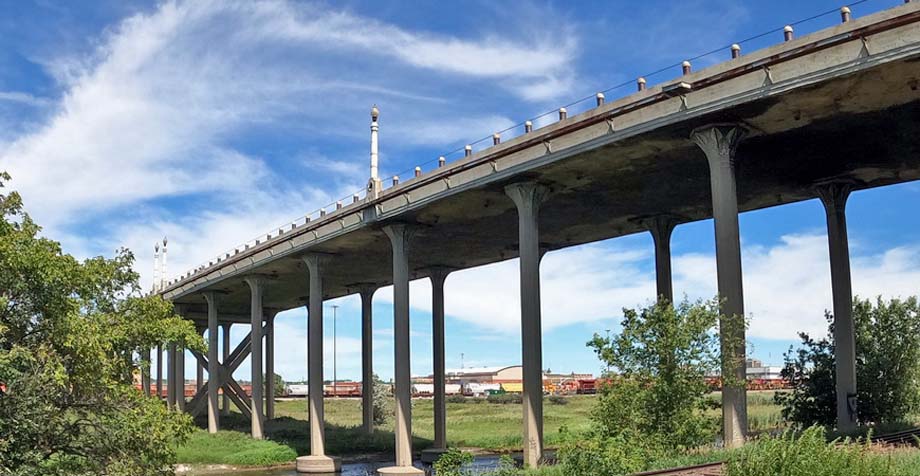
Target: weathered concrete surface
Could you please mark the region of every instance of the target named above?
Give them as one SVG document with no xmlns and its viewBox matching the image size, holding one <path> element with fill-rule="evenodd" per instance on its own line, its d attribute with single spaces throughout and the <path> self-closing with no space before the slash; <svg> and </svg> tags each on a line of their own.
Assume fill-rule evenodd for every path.
<svg viewBox="0 0 920 476">
<path fill-rule="evenodd" d="M 855 191 L 920 178 L 920 94 L 917 87 L 920 76 L 920 4 L 912 3 L 856 20 L 680 77 L 693 87 L 685 96 L 667 97 L 659 85 L 508 141 L 383 191 L 379 197 L 351 205 L 227 259 L 167 288 L 163 296 L 186 305 L 187 317 L 205 321 L 206 308 L 201 291 L 222 290 L 221 320 L 249 321 L 249 292 L 242 278 L 257 272 L 268 280 L 263 305 L 281 310 L 305 305 L 309 293 L 300 256 L 307 252 L 332 253 L 333 263 L 324 279 L 325 299 L 357 292 L 359 284 L 388 285 L 392 280 L 391 246 L 381 227 L 395 221 L 419 224 L 415 239 L 426 245 L 412 249 L 410 277 L 422 278 L 433 265 L 460 269 L 517 257 L 516 209 L 504 192 L 505 185 L 526 179 L 547 185 L 552 192 L 540 211 L 541 247 L 551 250 L 645 231 L 640 218 L 668 214 L 690 221 L 712 217 L 709 172 L 704 154 L 689 140 L 692 129 L 714 123 L 741 123 L 750 130 L 750 136 L 737 150 L 738 207 L 740 212 L 816 198 L 813 184 L 839 178 L 852 179 Z"/>
</svg>

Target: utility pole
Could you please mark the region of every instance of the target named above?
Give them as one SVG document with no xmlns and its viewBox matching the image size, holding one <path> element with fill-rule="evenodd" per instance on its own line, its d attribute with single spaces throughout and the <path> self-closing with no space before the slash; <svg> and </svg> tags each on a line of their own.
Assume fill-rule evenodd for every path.
<svg viewBox="0 0 920 476">
<path fill-rule="evenodd" d="M 460 367 L 462 371 L 464 368 L 464 353 L 461 353 L 461 363 Z"/>
<path fill-rule="evenodd" d="M 337 351 L 336 324 L 337 311 L 338 305 L 332 305 L 333 313 L 333 395 L 336 399 L 338 397 L 337 386 L 337 363 L 336 359 L 337 355 Z"/>
</svg>

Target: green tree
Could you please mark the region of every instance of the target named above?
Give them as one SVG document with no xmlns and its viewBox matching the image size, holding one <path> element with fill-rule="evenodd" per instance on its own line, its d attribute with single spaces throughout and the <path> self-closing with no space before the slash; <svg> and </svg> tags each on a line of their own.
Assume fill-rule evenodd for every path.
<svg viewBox="0 0 920 476">
<path fill-rule="evenodd" d="M 624 309 L 621 332 L 608 338 L 597 335 L 588 343 L 607 367 L 615 370 L 617 374 L 608 373 L 609 383 L 601 386 L 597 402 L 592 412 L 592 426 L 587 435 L 570 435 L 560 451 L 560 456 L 567 474 L 619 474 L 643 470 L 650 460 L 668 450 L 693 448 L 710 441 L 716 429 L 713 421 L 704 416 L 703 411 L 714 404 L 705 397 L 709 391 L 704 378 L 719 368 L 719 340 L 716 326 L 719 317 L 717 301 L 691 303 L 686 300 L 677 306 L 662 302 L 640 309 Z"/>
<path fill-rule="evenodd" d="M 386 423 L 388 417 L 392 412 L 388 410 L 388 406 L 391 399 L 390 386 L 384 382 L 375 374 L 373 376 L 373 420 L 375 425 L 382 425 Z"/>
<path fill-rule="evenodd" d="M 0 194 L 0 474 L 33 475 L 171 475 L 175 444 L 191 432 L 190 418 L 167 410 L 157 399 L 146 397 L 132 385 L 133 376 L 139 368 L 141 351 L 172 342 L 201 350 L 204 344 L 190 323 L 174 315 L 171 304 L 157 297 L 141 296 L 137 275 L 131 268 L 133 257 L 128 250 L 119 250 L 113 259 L 95 258 L 80 261 L 62 252 L 59 244 L 39 235 L 40 229 L 23 210 L 18 193 Z M 0 174 L 0 188 L 10 176 Z"/>
<path fill-rule="evenodd" d="M 604 364 L 620 373 L 602 388 L 594 418 L 606 434 L 613 435 L 629 428 L 642 433 L 660 435 L 671 447 L 690 448 L 706 442 L 712 436 L 713 426 L 701 413 L 712 404 L 706 397 L 709 391 L 704 378 L 719 369 L 718 307 L 716 301 L 691 303 L 685 301 L 675 307 L 667 303 L 659 303 L 639 310 L 625 309 L 621 332 L 610 339 L 596 335 L 588 345 L 593 348 Z"/>
<path fill-rule="evenodd" d="M 864 424 L 872 424 L 901 421 L 920 409 L 920 307 L 916 298 L 884 300 L 879 296 L 875 301 L 854 299 L 853 310 L 856 344 L 857 396 L 858 420 Z M 792 392 L 776 394 L 775 399 L 783 408 L 783 418 L 804 427 L 816 424 L 831 426 L 836 423 L 836 384 L 833 315 L 825 313 L 829 323 L 828 334 L 824 339 L 816 340 L 804 333 L 799 334 L 803 342 L 800 348 L 788 351 L 782 376 L 791 383 Z"/>
<path fill-rule="evenodd" d="M 268 392 L 268 379 L 270 378 L 274 379 L 272 383 L 273 383 L 274 387 L 274 398 L 280 398 L 284 396 L 284 389 L 285 385 L 284 380 L 280 375 L 276 374 L 272 374 L 272 377 L 269 377 L 267 373 L 261 377 L 265 382 L 265 391 L 267 396 Z"/>
</svg>

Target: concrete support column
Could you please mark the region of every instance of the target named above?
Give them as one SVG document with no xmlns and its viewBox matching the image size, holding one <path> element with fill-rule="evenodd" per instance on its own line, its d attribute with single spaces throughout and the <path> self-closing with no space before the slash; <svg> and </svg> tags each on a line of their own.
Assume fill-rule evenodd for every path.
<svg viewBox="0 0 920 476">
<path fill-rule="evenodd" d="M 323 336 L 323 325 L 324 285 L 323 281 L 324 267 L 330 262 L 330 256 L 313 252 L 303 258 L 309 272 L 308 354 L 308 386 L 310 434 L 311 451 L 309 456 L 297 457 L 296 468 L 299 473 L 330 473 L 340 471 L 340 461 L 325 455 L 324 413 Z"/>
<path fill-rule="evenodd" d="M 274 311 L 266 316 L 267 320 L 267 332 L 265 338 L 265 342 L 266 376 L 267 380 L 265 384 L 266 402 L 266 417 L 270 420 L 274 418 L 274 406 L 275 402 L 274 387 L 274 321 L 276 313 Z"/>
<path fill-rule="evenodd" d="M 433 359 L 434 392 L 433 396 L 434 416 L 434 442 L 433 447 L 422 452 L 422 461 L 427 463 L 435 461 L 447 449 L 446 436 L 446 382 L 445 359 L 445 336 L 444 283 L 451 270 L 447 268 L 439 267 L 430 269 L 430 278 L 432 286 L 432 334 L 433 347 L 432 351 Z"/>
<path fill-rule="evenodd" d="M 175 372 L 176 384 L 176 392 L 175 396 L 176 400 L 176 407 L 179 412 L 184 412 L 186 408 L 185 387 L 185 372 L 186 368 L 185 363 L 185 350 L 184 346 L 178 345 L 176 347 L 176 368 Z"/>
<path fill-rule="evenodd" d="M 535 467 L 540 464 L 543 456 L 543 409 L 542 344 L 540 286 L 539 268 L 542 255 L 539 239 L 539 207 L 548 195 L 548 189 L 535 183 L 520 183 L 507 186 L 504 191 L 515 202 L 519 220 L 520 291 L 521 299 L 523 403 L 524 423 L 523 433 L 524 439 L 524 465 L 530 467 Z"/>
<path fill-rule="evenodd" d="M 263 301 L 264 278 L 256 276 L 251 276 L 244 279 L 251 291 L 251 372 L 251 436 L 255 439 L 263 439 L 263 426 L 264 422 L 263 409 L 263 382 L 262 343 Z"/>
<path fill-rule="evenodd" d="M 746 129 L 733 125 L 717 125 L 694 130 L 691 134 L 692 140 L 702 149 L 709 162 L 715 233 L 718 291 L 721 304 L 720 336 L 723 359 L 722 370 L 723 382 L 722 405 L 724 442 L 727 447 L 736 447 L 742 445 L 747 435 L 747 421 L 745 345 L 745 322 L 744 317 L 740 238 L 735 168 L 735 155 L 738 145 L 747 133 Z"/>
<path fill-rule="evenodd" d="M 677 220 L 674 217 L 666 215 L 661 215 L 646 219 L 646 225 L 654 241 L 655 253 L 657 296 L 658 300 L 664 299 L 668 302 L 673 304 L 673 294 L 671 264 L 671 257 L 670 244 L 672 232 L 677 224 Z"/>
<path fill-rule="evenodd" d="M 816 190 L 825 208 L 827 223 L 833 302 L 836 376 L 837 424 L 839 431 L 846 432 L 854 430 L 857 425 L 857 398 L 855 329 L 852 312 L 852 291 L 845 206 L 853 185 L 847 183 L 838 182 L 819 185 Z"/>
<path fill-rule="evenodd" d="M 157 368 L 156 373 L 156 392 L 157 398 L 162 399 L 163 397 L 162 387 L 163 385 L 163 367 L 164 363 L 162 347 L 161 345 L 157 345 L 156 350 L 156 364 Z"/>
<path fill-rule="evenodd" d="M 167 375 L 166 379 L 167 389 L 167 408 L 174 411 L 176 407 L 176 378 L 175 374 L 176 368 L 176 346 L 173 342 L 167 345 Z"/>
<path fill-rule="evenodd" d="M 394 367 L 395 381 L 396 420 L 395 424 L 396 466 L 378 469 L 379 474 L 392 475 L 422 475 L 423 471 L 412 466 L 411 415 L 411 387 L 409 301 L 409 245 L 413 230 L 405 224 L 386 225 L 383 230 L 390 240 L 392 247 L 393 270 L 395 363 Z"/>
<path fill-rule="evenodd" d="M 216 433 L 219 429 L 218 391 L 220 382 L 219 373 L 218 348 L 218 295 L 214 292 L 208 292 L 203 295 L 207 301 L 208 309 L 208 323 L 207 327 L 208 337 L 208 380 L 207 403 L 208 427 L 209 433 Z"/>
<path fill-rule="evenodd" d="M 230 352 L 230 334 L 232 323 L 230 322 L 222 323 L 222 356 L 221 363 L 227 366 Z M 226 415 L 230 415 L 230 400 L 228 395 L 224 391 L 222 398 L 221 414 Z"/>
<path fill-rule="evenodd" d="M 374 385 L 373 362 L 373 346 L 372 305 L 373 295 L 376 290 L 376 286 L 363 286 L 360 291 L 362 306 L 361 322 L 362 332 L 362 412 L 363 428 L 366 434 L 374 433 L 374 414 L 373 401 Z"/>
</svg>

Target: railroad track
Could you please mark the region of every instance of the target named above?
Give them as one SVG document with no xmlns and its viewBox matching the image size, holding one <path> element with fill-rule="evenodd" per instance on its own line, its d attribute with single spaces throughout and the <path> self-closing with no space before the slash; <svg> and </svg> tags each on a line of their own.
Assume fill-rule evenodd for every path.
<svg viewBox="0 0 920 476">
<path fill-rule="evenodd" d="M 920 441 L 920 428 L 914 428 L 916 429 L 911 429 L 879 436 L 875 436 L 871 438 L 872 442 L 893 445 L 918 445 L 918 441 Z"/>
<path fill-rule="evenodd" d="M 632 476 L 722 476 L 722 462 L 711 463 L 659 470 L 636 473 Z"/>
</svg>

